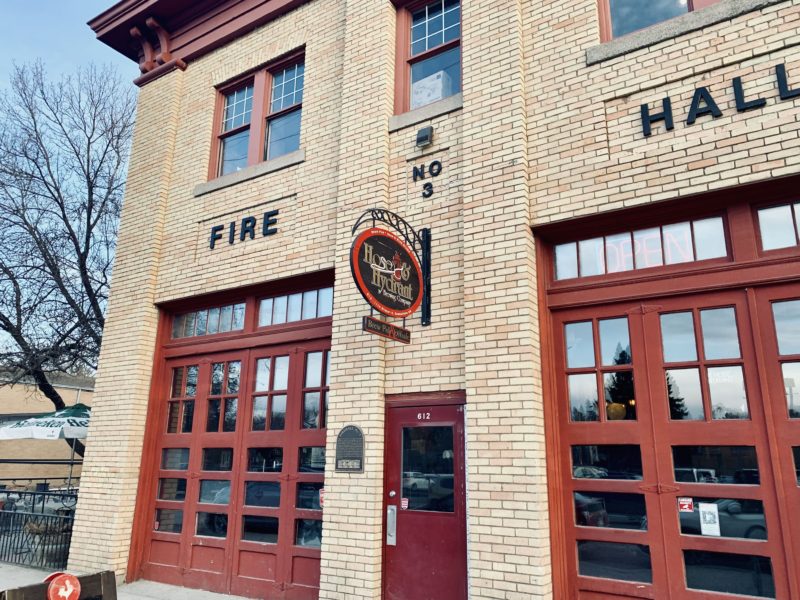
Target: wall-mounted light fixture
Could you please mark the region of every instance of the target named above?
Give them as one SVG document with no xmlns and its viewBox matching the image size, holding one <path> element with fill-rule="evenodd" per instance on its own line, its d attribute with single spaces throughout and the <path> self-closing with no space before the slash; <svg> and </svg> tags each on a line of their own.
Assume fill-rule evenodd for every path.
<svg viewBox="0 0 800 600">
<path fill-rule="evenodd" d="M 433 142 L 433 126 L 427 126 L 418 130 L 416 138 L 416 148 L 424 148 L 431 145 Z"/>
</svg>

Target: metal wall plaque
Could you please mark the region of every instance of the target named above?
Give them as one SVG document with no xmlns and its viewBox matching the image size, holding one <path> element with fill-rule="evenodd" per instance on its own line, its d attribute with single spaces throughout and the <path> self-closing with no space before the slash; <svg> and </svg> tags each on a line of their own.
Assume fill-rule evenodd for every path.
<svg viewBox="0 0 800 600">
<path fill-rule="evenodd" d="M 354 425 L 347 425 L 338 433 L 336 444 L 335 467 L 335 471 L 340 472 L 364 473 L 364 438 L 363 433 L 360 428 Z"/>
</svg>

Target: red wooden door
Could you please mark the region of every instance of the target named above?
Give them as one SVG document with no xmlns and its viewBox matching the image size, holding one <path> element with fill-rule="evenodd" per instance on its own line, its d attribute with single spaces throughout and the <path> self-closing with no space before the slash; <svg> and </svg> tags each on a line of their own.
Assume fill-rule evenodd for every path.
<svg viewBox="0 0 800 600">
<path fill-rule="evenodd" d="M 467 600 L 463 405 L 452 406 L 419 406 L 388 409 L 385 445 L 385 505 L 384 596 L 387 600 Z"/>
</svg>

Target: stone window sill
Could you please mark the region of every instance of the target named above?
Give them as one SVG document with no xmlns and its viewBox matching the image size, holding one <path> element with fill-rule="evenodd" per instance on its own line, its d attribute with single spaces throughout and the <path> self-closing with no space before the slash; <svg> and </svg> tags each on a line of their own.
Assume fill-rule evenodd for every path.
<svg viewBox="0 0 800 600">
<path fill-rule="evenodd" d="M 722 0 L 717 3 L 702 9 L 694 11 L 590 48 L 586 52 L 586 65 L 591 66 L 645 48 L 718 23 L 730 20 L 744 14 L 765 8 L 789 0 Z"/>
<path fill-rule="evenodd" d="M 400 130 L 461 109 L 463 105 L 463 95 L 459 93 L 449 97 L 414 110 L 390 117 L 389 122 L 389 132 L 392 133 Z"/>
<path fill-rule="evenodd" d="M 200 196 L 269 174 L 304 162 L 305 156 L 304 150 L 301 149 L 273 159 L 249 166 L 236 172 L 221 176 L 202 184 L 197 185 L 192 192 L 195 197 Z"/>
</svg>

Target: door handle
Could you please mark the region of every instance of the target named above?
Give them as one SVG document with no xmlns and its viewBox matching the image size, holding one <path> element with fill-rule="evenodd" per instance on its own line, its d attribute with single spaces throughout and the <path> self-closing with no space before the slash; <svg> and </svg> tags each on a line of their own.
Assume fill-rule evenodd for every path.
<svg viewBox="0 0 800 600">
<path fill-rule="evenodd" d="M 387 520 L 386 543 L 387 546 L 396 546 L 397 509 L 397 505 L 389 505 L 387 508 Z"/>
</svg>

